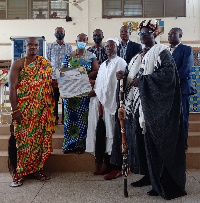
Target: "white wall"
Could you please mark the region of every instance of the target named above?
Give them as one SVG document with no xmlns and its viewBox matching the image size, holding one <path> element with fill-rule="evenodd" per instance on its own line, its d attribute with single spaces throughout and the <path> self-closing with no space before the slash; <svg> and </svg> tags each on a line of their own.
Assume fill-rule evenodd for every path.
<svg viewBox="0 0 200 203">
<path fill-rule="evenodd" d="M 70 17 L 72 17 L 72 22 L 66 22 L 65 19 L 55 19 L 15 20 L 0 20 L 0 60 L 11 60 L 11 45 L 10 36 L 45 36 L 47 43 L 51 43 L 55 41 L 54 32 L 55 28 L 61 26 L 65 28 L 66 34 L 65 41 L 69 43 L 75 43 L 76 37 L 79 33 L 84 33 L 88 34 L 89 40 L 89 44 L 93 42 L 92 38 L 92 34 L 95 29 L 99 28 L 103 30 L 105 38 L 104 40 L 110 37 L 115 37 L 119 38 L 119 32 L 120 28 L 123 24 L 123 22 L 128 21 L 140 22 L 144 19 L 140 18 L 124 18 L 102 19 L 102 0 L 87 0 L 79 5 L 83 8 L 83 11 L 79 11 L 76 7 L 70 5 Z M 165 28 L 164 34 L 160 38 L 161 41 L 167 41 L 167 34 L 172 27 L 178 27 L 182 28 L 183 32 L 183 36 L 182 41 L 189 44 L 193 46 L 198 46 L 198 42 L 200 39 L 200 5 L 199 0 L 187 0 L 186 8 L 187 8 L 187 18 L 164 18 L 160 19 L 163 20 L 165 25 L 164 30 Z M 136 32 L 132 32 L 131 39 L 139 42 L 139 38 Z"/>
</svg>

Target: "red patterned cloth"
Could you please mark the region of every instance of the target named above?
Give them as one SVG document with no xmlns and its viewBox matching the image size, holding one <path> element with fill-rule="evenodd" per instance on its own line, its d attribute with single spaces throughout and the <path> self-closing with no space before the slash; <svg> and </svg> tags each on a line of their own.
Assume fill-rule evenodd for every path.
<svg viewBox="0 0 200 203">
<path fill-rule="evenodd" d="M 26 175 L 36 172 L 42 169 L 46 160 L 52 152 L 52 135 L 55 131 L 54 101 L 53 97 L 52 80 L 52 72 L 51 63 L 41 56 L 37 56 L 36 60 L 26 66 L 26 60 L 25 58 L 24 68 L 20 72 L 19 81 L 17 90 L 18 106 L 24 118 L 21 125 L 15 125 L 15 134 L 17 149 L 17 176 Z"/>
</svg>

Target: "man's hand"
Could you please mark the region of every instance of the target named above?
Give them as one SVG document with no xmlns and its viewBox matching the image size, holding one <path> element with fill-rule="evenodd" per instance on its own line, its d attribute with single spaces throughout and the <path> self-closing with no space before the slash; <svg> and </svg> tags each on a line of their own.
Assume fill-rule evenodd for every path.
<svg viewBox="0 0 200 203">
<path fill-rule="evenodd" d="M 133 85 L 131 86 L 138 87 L 138 78 L 134 78 L 131 84 Z"/>
<path fill-rule="evenodd" d="M 12 115 L 13 122 L 14 121 L 18 122 L 16 123 L 20 125 L 22 120 L 23 120 L 23 117 L 20 111 L 18 111 Z"/>
<path fill-rule="evenodd" d="M 95 97 L 96 95 L 95 91 L 93 90 L 89 92 L 88 97 Z"/>
<path fill-rule="evenodd" d="M 120 107 L 118 110 L 118 116 L 119 120 L 124 120 L 126 115 L 125 116 L 125 112 L 124 108 Z"/>
<path fill-rule="evenodd" d="M 120 80 L 124 78 L 124 71 L 121 70 L 116 73 L 117 80 Z"/>
<path fill-rule="evenodd" d="M 95 81 L 95 80 L 90 79 L 89 81 L 91 85 L 91 87 L 94 87 Z"/>
<path fill-rule="evenodd" d="M 52 83 L 53 88 L 58 88 L 58 83 L 56 79 L 54 79 L 53 78 Z"/>
</svg>

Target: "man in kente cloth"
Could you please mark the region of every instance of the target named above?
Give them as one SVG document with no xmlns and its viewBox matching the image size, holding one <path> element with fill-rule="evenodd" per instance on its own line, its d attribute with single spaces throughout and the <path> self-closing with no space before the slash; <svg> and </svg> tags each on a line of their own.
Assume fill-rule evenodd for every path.
<svg viewBox="0 0 200 203">
<path fill-rule="evenodd" d="M 129 151 L 129 161 L 131 170 L 135 173 L 139 173 L 144 175 L 149 178 L 153 189 L 146 193 L 151 196 L 156 196 L 160 195 L 163 198 L 168 200 L 185 195 L 186 195 L 185 186 L 186 179 L 185 172 L 185 148 L 183 118 L 181 104 L 181 94 L 178 74 L 175 63 L 168 47 L 164 45 L 155 43 L 155 38 L 159 33 L 157 21 L 150 20 L 148 21 L 142 21 L 139 27 L 139 34 L 141 42 L 145 46 L 141 53 L 134 57 L 129 64 L 129 72 L 127 77 L 125 97 L 125 108 L 126 112 L 125 127 Z M 148 185 L 147 177 L 145 181 L 134 182 L 133 187 Z M 121 80 L 125 74 L 121 71 L 117 73 L 117 78 Z M 146 159 L 143 155 L 141 158 L 141 152 L 144 144 L 145 147 Z M 124 117 L 124 111 L 119 110 L 119 114 Z M 146 161 L 148 168 L 148 172 L 141 169 L 145 169 Z"/>
<path fill-rule="evenodd" d="M 12 64 L 10 72 L 10 99 L 12 110 L 12 118 L 15 122 L 14 133 L 16 139 L 17 157 L 17 166 L 16 171 L 13 172 L 13 181 L 10 186 L 14 187 L 22 185 L 23 178 L 28 175 L 32 178 L 40 180 L 45 180 L 49 179 L 46 174 L 43 173 L 43 167 L 46 160 L 52 152 L 52 133 L 55 132 L 55 123 L 54 108 L 55 106 L 53 97 L 52 80 L 52 70 L 51 63 L 41 56 L 37 55 L 39 48 L 39 43 L 37 38 L 31 37 L 26 40 L 26 57 L 17 60 Z"/>
</svg>

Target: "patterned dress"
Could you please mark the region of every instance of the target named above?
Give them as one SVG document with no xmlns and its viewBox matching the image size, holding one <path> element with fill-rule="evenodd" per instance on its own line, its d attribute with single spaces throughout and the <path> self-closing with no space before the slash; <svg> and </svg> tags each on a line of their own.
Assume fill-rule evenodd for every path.
<svg viewBox="0 0 200 203">
<path fill-rule="evenodd" d="M 41 56 L 37 56 L 36 60 L 26 66 L 26 58 L 24 68 L 20 72 L 19 80 L 17 89 L 18 107 L 24 118 L 22 121 L 21 125 L 15 125 L 15 134 L 17 150 L 17 175 L 27 175 L 38 171 L 43 168 L 44 163 L 51 153 L 52 151 L 52 133 L 55 132 L 55 126 L 54 105 L 52 83 L 52 71 L 51 64 L 46 59 Z"/>
<path fill-rule="evenodd" d="M 84 96 L 82 97 L 76 97 L 68 99 L 64 99 L 64 138 L 63 149 L 65 150 L 74 151 L 77 149 L 85 149 L 87 132 L 88 118 L 89 104 L 90 100 L 89 97 Z M 96 60 L 96 59 L 95 55 L 89 52 L 86 52 L 87 56 L 87 59 L 84 58 L 78 59 L 79 66 L 85 67 L 89 74 L 92 70 L 92 61 Z M 72 65 L 72 61 L 76 61 L 76 59 L 72 58 L 68 53 L 63 60 L 63 65 L 69 67 L 73 66 Z"/>
</svg>

